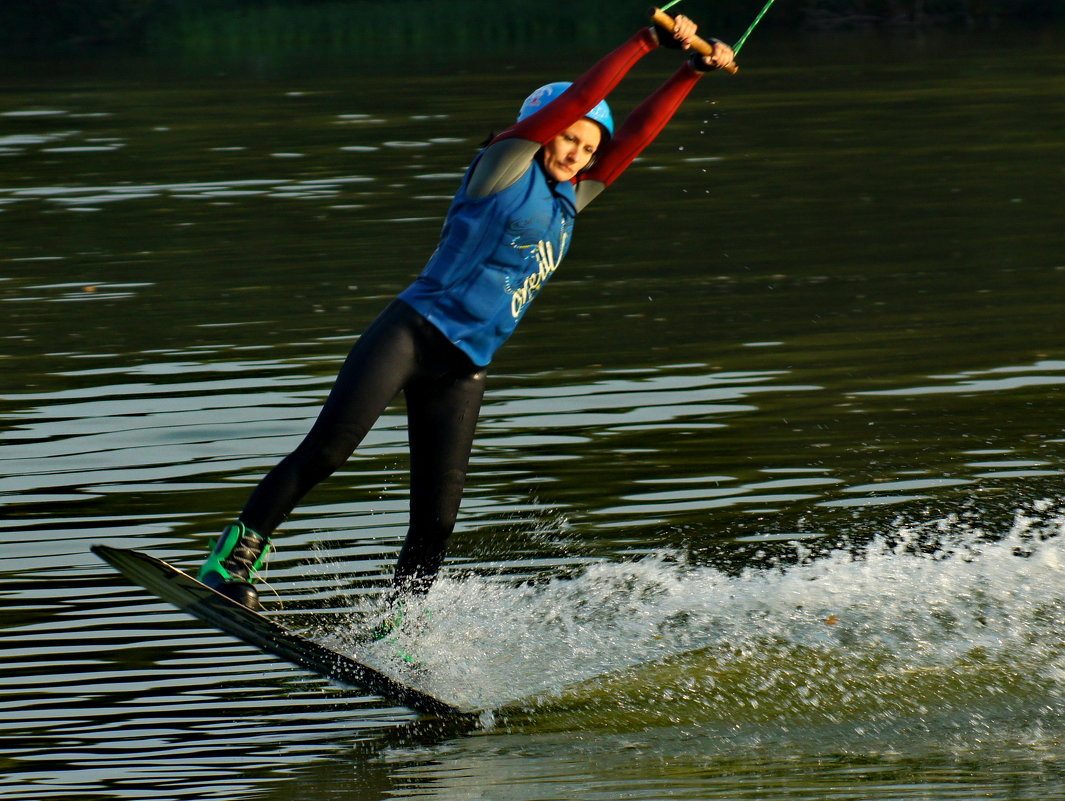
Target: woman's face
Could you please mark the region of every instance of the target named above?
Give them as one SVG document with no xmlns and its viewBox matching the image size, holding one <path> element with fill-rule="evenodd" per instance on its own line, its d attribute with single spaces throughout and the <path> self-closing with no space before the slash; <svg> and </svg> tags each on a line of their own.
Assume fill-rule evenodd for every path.
<svg viewBox="0 0 1065 801">
<path fill-rule="evenodd" d="M 543 163 L 545 170 L 550 177 L 559 182 L 571 180 L 578 172 L 589 164 L 601 142 L 601 130 L 599 125 L 586 118 L 581 118 L 543 147 Z"/>
</svg>

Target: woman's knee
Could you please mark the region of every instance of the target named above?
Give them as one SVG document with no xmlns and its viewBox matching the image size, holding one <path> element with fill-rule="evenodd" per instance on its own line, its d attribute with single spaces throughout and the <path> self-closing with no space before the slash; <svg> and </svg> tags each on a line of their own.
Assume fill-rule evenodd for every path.
<svg viewBox="0 0 1065 801">
<path fill-rule="evenodd" d="M 332 474 L 346 463 L 363 437 L 357 432 L 345 431 L 341 428 L 336 428 L 328 432 L 314 432 L 305 439 L 293 454 L 296 461 L 303 466 L 304 472 L 318 476 L 318 480 Z"/>
</svg>

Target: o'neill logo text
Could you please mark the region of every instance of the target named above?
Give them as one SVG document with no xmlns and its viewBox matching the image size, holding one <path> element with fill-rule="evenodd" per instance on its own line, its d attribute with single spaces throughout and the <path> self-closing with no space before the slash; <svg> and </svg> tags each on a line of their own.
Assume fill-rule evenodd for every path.
<svg viewBox="0 0 1065 801">
<path fill-rule="evenodd" d="M 552 243 L 541 240 L 536 245 L 526 246 L 532 248 L 538 269 L 525 277 L 521 287 L 513 291 L 511 297 L 511 305 L 512 317 L 518 318 L 525 306 L 534 298 L 543 284 L 554 273 L 561 261 L 561 255 L 556 259 Z M 560 254 L 565 252 L 567 233 L 563 232 L 561 236 L 559 250 Z"/>
</svg>

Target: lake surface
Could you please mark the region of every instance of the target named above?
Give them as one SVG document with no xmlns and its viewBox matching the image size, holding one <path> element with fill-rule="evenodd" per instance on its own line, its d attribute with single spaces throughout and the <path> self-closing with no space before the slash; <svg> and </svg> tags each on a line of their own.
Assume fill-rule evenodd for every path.
<svg viewBox="0 0 1065 801">
<path fill-rule="evenodd" d="M 300 440 L 353 339 L 425 263 L 460 175 L 486 133 L 503 127 L 532 86 L 579 72 L 597 53 L 507 60 L 490 72 L 474 64 L 172 63 L 153 58 L 4 63 L 0 99 L 1 460 L 0 798 L 387 799 L 1043 799 L 1065 796 L 1065 430 L 1063 179 L 1065 175 L 1065 51 L 1054 31 L 952 39 L 850 37 L 750 42 L 738 76 L 709 75 L 661 138 L 581 219 L 572 252 L 494 364 L 458 528 L 442 578 L 417 612 L 426 626 L 412 641 L 435 693 L 488 709 L 475 729 L 451 727 L 310 675 L 214 632 L 124 582 L 88 552 L 94 542 L 142 548 L 191 571 L 260 476 Z M 397 405 L 343 470 L 309 496 L 282 529 L 265 593 L 277 619 L 343 647 L 373 620 L 406 528 L 404 411 Z M 622 113 L 672 69 L 673 54 L 653 53 L 611 99 Z"/>
</svg>

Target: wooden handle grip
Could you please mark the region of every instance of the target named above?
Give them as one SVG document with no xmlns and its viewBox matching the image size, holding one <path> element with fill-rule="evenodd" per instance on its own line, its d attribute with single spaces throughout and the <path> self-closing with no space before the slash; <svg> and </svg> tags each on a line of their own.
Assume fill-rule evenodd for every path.
<svg viewBox="0 0 1065 801">
<path fill-rule="evenodd" d="M 676 23 L 672 17 L 655 6 L 651 11 L 651 19 L 658 25 L 668 31 L 673 32 Z M 691 42 L 691 48 L 705 56 L 713 55 L 713 46 L 702 38 L 695 36 Z M 733 63 L 723 69 L 731 74 L 737 74 L 739 67 Z"/>
</svg>

